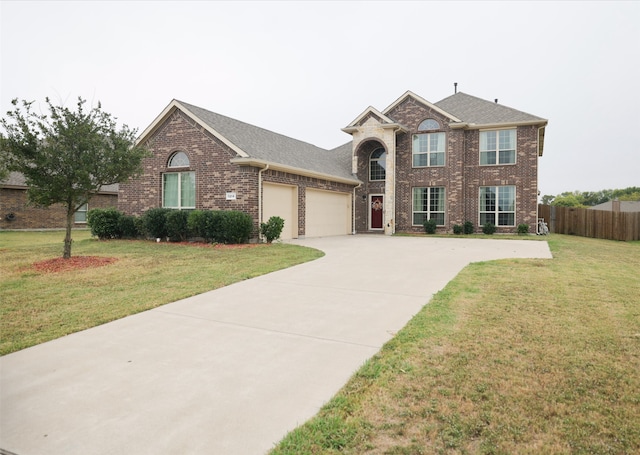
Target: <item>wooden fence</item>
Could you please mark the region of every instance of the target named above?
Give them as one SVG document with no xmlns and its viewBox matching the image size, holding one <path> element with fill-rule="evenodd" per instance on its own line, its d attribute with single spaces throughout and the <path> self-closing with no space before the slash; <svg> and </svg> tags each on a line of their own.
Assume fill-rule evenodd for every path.
<svg viewBox="0 0 640 455">
<path fill-rule="evenodd" d="M 564 234 L 575 235 L 594 238 L 627 241 L 640 240 L 640 212 L 630 212 L 608 211 L 569 207 L 538 205 L 539 218 L 543 218 L 547 224 L 550 232 Z"/>
</svg>

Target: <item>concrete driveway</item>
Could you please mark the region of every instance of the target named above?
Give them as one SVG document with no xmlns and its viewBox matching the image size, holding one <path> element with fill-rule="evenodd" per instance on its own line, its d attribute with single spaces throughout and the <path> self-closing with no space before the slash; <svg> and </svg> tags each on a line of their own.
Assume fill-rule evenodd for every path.
<svg viewBox="0 0 640 455">
<path fill-rule="evenodd" d="M 273 447 L 285 434 L 314 415 L 361 366 L 468 263 L 503 258 L 551 258 L 547 242 L 531 241 L 397 237 L 359 235 L 298 240 L 293 243 L 320 249 L 327 255 L 319 260 L 218 289 L 2 357 L 0 361 L 0 448 L 20 455 L 54 454 L 263 454 Z"/>
</svg>

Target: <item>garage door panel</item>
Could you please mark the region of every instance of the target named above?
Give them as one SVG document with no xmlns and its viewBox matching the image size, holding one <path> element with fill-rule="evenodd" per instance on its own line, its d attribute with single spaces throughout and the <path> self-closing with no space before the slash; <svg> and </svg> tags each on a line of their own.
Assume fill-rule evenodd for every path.
<svg viewBox="0 0 640 455">
<path fill-rule="evenodd" d="M 284 240 L 290 239 L 298 237 L 297 208 L 297 187 L 293 186 L 263 183 L 263 214 L 262 216 L 265 223 L 271 216 L 279 216 L 285 220 L 283 230 L 280 238 Z"/>
<path fill-rule="evenodd" d="M 351 234 L 351 218 L 352 214 L 351 193 L 345 193 L 306 189 L 305 235 L 308 237 L 313 237 Z"/>
</svg>

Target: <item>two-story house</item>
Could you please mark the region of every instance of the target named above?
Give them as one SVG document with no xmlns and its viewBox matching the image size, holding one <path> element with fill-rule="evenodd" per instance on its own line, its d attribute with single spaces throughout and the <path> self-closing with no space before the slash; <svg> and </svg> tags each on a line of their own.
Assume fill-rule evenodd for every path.
<svg viewBox="0 0 640 455">
<path fill-rule="evenodd" d="M 119 208 L 127 213 L 140 214 L 153 207 L 241 210 L 253 215 L 256 227 L 274 214 L 286 219 L 283 238 L 369 232 L 423 232 L 423 220 L 435 219 L 440 232 L 451 232 L 453 225 L 471 221 L 477 228 L 486 223 L 496 224 L 499 232 L 515 232 L 519 224 L 528 224 L 532 233 L 537 229 L 538 159 L 542 154 L 546 119 L 459 92 L 433 104 L 411 92 L 407 92 L 381 112 L 370 106 L 343 130 L 352 136 L 352 141 L 332 150 L 326 150 L 174 99 L 138 139 L 154 153 L 145 161 L 143 175 L 120 185 Z"/>
</svg>

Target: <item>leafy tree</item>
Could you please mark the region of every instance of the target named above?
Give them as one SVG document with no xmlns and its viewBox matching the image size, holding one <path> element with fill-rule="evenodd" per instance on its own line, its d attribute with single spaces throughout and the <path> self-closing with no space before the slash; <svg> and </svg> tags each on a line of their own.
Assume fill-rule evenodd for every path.
<svg viewBox="0 0 640 455">
<path fill-rule="evenodd" d="M 46 207 L 59 203 L 66 207 L 66 230 L 63 258 L 71 258 L 71 229 L 75 211 L 86 203 L 102 186 L 121 182 L 140 173 L 142 160 L 148 153 L 146 149 L 135 145 L 135 131 L 124 124 L 118 131 L 114 117 L 102 110 L 100 105 L 89 110 L 85 106 L 86 101 L 79 97 L 76 112 L 62 106 L 55 106 L 46 98 L 49 114 L 39 114 L 33 111 L 32 102 L 13 100 L 14 110 L 7 113 L 0 121 L 5 132 L 0 132 L 0 161 L 6 162 L 7 170 L 20 172 L 25 176 L 29 201 L 34 205 Z"/>
</svg>

